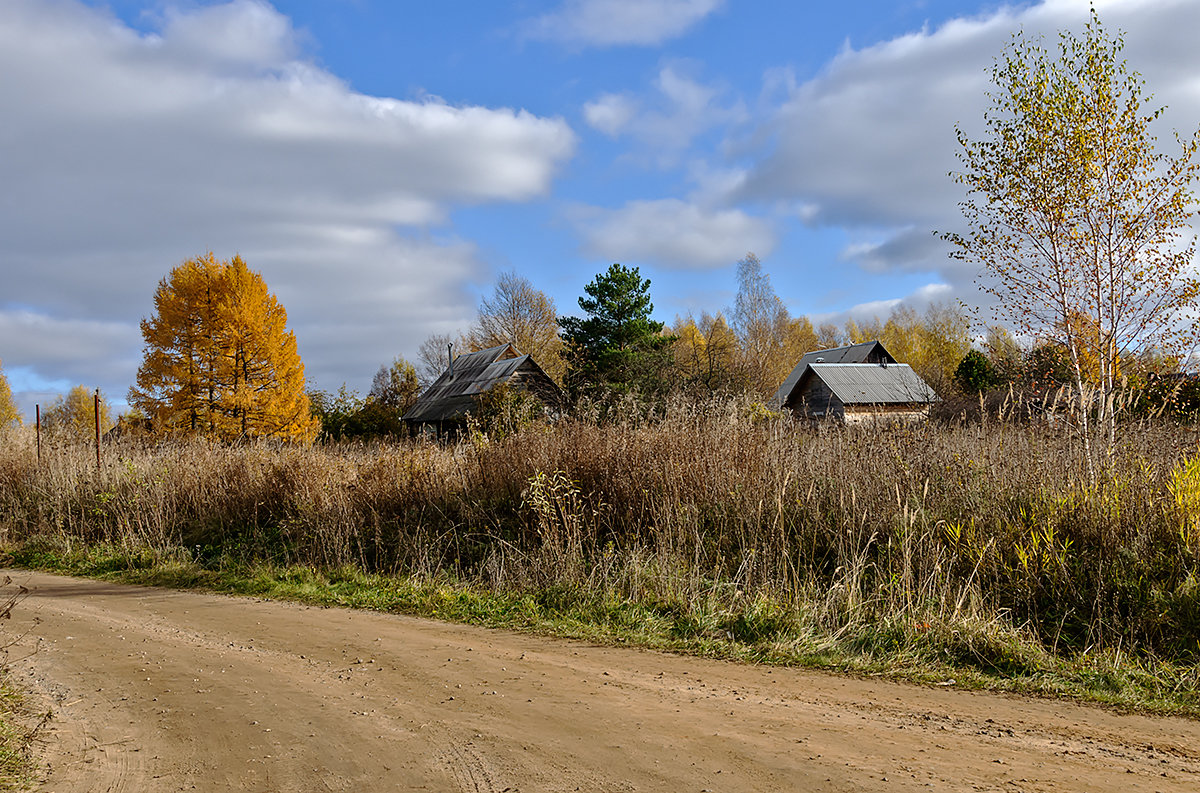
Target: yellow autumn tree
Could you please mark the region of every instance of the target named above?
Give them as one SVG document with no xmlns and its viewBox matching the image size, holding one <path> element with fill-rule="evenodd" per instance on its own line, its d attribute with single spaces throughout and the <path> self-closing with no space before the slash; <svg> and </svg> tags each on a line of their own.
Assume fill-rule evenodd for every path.
<svg viewBox="0 0 1200 793">
<path fill-rule="evenodd" d="M 739 391 L 745 388 L 745 379 L 737 363 L 738 343 L 735 335 L 720 312 L 714 316 L 704 312 L 698 321 L 690 314 L 684 318 L 677 317 L 670 334 L 674 337 L 673 348 L 675 363 L 684 385 L 701 393 L 711 393 L 725 391 Z"/>
<path fill-rule="evenodd" d="M 806 353 L 815 350 L 823 349 L 817 332 L 814 328 L 810 319 L 806 315 L 789 320 L 786 338 L 785 369 L 787 364 L 795 365 Z"/>
<path fill-rule="evenodd" d="M 737 275 L 739 286 L 731 316 L 732 328 L 736 334 L 740 356 L 740 366 L 751 390 L 759 396 L 765 398 L 774 393 L 784 381 L 796 361 L 791 361 L 788 346 L 791 319 L 785 306 L 776 293 L 759 259 L 751 252 L 738 263 Z"/>
<path fill-rule="evenodd" d="M 472 352 L 511 342 L 521 353 L 530 354 L 543 370 L 557 382 L 561 382 L 565 369 L 556 308 L 553 299 L 534 287 L 529 280 L 511 271 L 500 275 L 491 297 L 484 297 L 480 303 L 476 322 L 466 334 L 466 344 Z M 438 352 L 444 357 L 446 348 L 444 344 Z"/>
<path fill-rule="evenodd" d="M 1102 385 L 1106 372 L 1116 379 L 1121 378 L 1122 355 L 1106 340 L 1101 328 L 1094 318 L 1080 311 L 1072 310 L 1060 323 L 1058 329 L 1060 338 L 1076 340 L 1078 364 L 1083 382 L 1095 386 Z"/>
<path fill-rule="evenodd" d="M 228 261 L 220 261 L 211 253 L 185 261 L 160 282 L 155 294 L 155 316 L 140 323 L 146 349 L 135 386 L 129 390 L 129 403 L 146 413 L 158 433 L 170 435 L 200 434 L 225 440 L 264 438 L 311 442 L 320 426 L 311 413 L 305 386 L 304 370 L 293 334 L 286 329 L 286 313 L 258 273 L 251 271 L 239 255 Z"/>
<path fill-rule="evenodd" d="M 9 384 L 3 372 L 2 364 L 0 364 L 0 432 L 12 426 L 21 424 L 21 415 L 14 402 Z"/>
<path fill-rule="evenodd" d="M 77 441 L 89 441 L 95 437 L 96 427 L 96 406 L 94 393 L 84 385 L 76 385 L 65 396 L 60 394 L 42 416 L 42 424 L 48 434 Z M 99 407 L 100 433 L 106 432 L 114 426 L 111 411 L 105 399 L 101 395 Z"/>
<path fill-rule="evenodd" d="M 899 363 L 909 364 L 917 374 L 938 392 L 944 392 L 950 388 L 959 362 L 971 348 L 968 318 L 959 307 L 934 303 L 922 315 L 909 307 L 901 305 L 894 307 L 885 321 L 877 317 L 859 322 L 849 318 L 845 326 L 845 336 L 853 345 L 878 339 Z"/>
<path fill-rule="evenodd" d="M 684 380 L 690 382 L 697 378 L 703 370 L 706 354 L 706 340 L 703 333 L 698 328 L 694 317 L 689 314 L 686 318 L 677 317 L 671 333 L 674 338 L 672 346 L 676 367 Z"/>
</svg>

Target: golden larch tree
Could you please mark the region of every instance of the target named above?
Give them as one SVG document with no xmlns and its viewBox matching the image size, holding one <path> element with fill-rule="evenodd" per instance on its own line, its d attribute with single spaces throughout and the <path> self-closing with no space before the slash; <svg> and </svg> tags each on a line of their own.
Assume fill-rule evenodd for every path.
<svg viewBox="0 0 1200 793">
<path fill-rule="evenodd" d="M 9 384 L 3 372 L 2 364 L 0 364 L 0 432 L 12 426 L 21 424 L 21 415 L 14 402 Z"/>
<path fill-rule="evenodd" d="M 129 390 L 129 403 L 140 407 L 161 434 L 215 433 L 220 378 L 217 339 L 219 328 L 218 306 L 223 288 L 222 277 L 225 266 L 210 253 L 187 261 L 172 270 L 168 278 L 161 280 L 154 296 L 155 316 L 140 323 L 145 345 L 144 359 L 137 376 L 137 385 Z"/>
<path fill-rule="evenodd" d="M 146 413 L 158 433 L 173 435 L 203 434 L 225 440 L 264 438 L 311 442 L 320 426 L 311 414 L 302 362 L 298 354 L 294 334 L 286 329 L 286 311 L 269 291 L 260 274 L 250 270 L 240 256 L 221 262 L 211 253 L 185 261 L 160 282 L 154 297 L 156 315 L 140 323 L 146 348 L 136 385 L 129 392 L 129 402 Z"/>
</svg>

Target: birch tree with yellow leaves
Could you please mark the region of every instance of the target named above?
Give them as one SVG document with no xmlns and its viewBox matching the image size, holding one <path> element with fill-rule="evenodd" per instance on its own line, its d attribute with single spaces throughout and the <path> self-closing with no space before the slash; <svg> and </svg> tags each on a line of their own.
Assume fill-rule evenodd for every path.
<svg viewBox="0 0 1200 793">
<path fill-rule="evenodd" d="M 531 355 L 538 364 L 556 383 L 561 382 L 565 369 L 555 302 L 543 292 L 535 288 L 529 280 L 513 272 L 500 274 L 492 295 L 481 300 L 476 321 L 466 335 L 466 345 L 472 352 L 507 343 L 513 344 L 520 352 Z M 444 345 L 440 352 L 445 353 Z"/>
<path fill-rule="evenodd" d="M 677 318 L 671 334 L 674 338 L 672 345 L 675 363 L 682 385 L 703 394 L 742 391 L 746 385 L 746 379 L 738 364 L 738 340 L 720 312 L 714 316 L 704 312 L 698 320 L 690 314 L 685 318 Z"/>
<path fill-rule="evenodd" d="M 1197 135 L 1177 139 L 1174 154 L 1158 152 L 1151 128 L 1161 117 L 1163 108 L 1147 110 L 1143 79 L 1122 60 L 1123 37 L 1107 35 L 1094 10 L 1082 38 L 1061 32 L 1056 52 L 1048 52 L 1041 41 L 1016 34 L 1007 53 L 993 66 L 989 108 L 984 115 L 987 136 L 973 141 L 959 128 L 961 173 L 951 174 L 970 191 L 960 206 L 969 230 L 943 236 L 955 246 L 954 257 L 981 266 L 980 288 L 996 297 L 999 312 L 1020 332 L 1036 339 L 1061 339 L 1070 355 L 1076 387 L 1084 407 L 1079 414 L 1091 469 L 1088 417 L 1093 413 L 1110 450 L 1115 432 L 1113 401 L 1121 358 L 1129 352 L 1153 347 L 1170 352 L 1187 350 L 1197 338 L 1191 310 L 1200 286 L 1190 267 L 1196 245 L 1188 224 L 1196 210 L 1191 187 L 1196 171 Z"/>
<path fill-rule="evenodd" d="M 42 424 L 48 434 L 76 442 L 90 442 L 96 435 L 97 406 L 94 392 L 82 384 L 69 389 L 67 394 L 58 396 L 42 416 Z M 101 394 L 98 415 L 100 424 L 99 431 L 102 434 L 109 431 L 115 424 L 107 401 Z"/>
<path fill-rule="evenodd" d="M 220 261 L 211 253 L 184 261 L 160 282 L 154 297 L 155 315 L 140 324 L 145 344 L 144 359 L 128 397 L 130 404 L 144 411 L 158 433 L 166 435 L 203 435 L 224 440 L 269 438 L 308 443 L 314 438 L 320 424 L 311 414 L 305 387 L 304 369 L 293 334 L 286 329 L 286 313 L 258 273 L 251 271 L 239 255 L 228 261 Z"/>
</svg>

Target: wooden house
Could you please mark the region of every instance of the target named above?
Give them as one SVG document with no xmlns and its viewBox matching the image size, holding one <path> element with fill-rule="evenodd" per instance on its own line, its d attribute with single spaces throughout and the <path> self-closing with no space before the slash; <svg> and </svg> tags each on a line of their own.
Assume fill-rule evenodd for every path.
<svg viewBox="0 0 1200 793">
<path fill-rule="evenodd" d="M 927 419 L 931 405 L 940 398 L 907 364 L 899 364 L 877 340 L 843 347 L 811 352 L 805 355 L 776 394 L 776 406 L 798 416 L 813 419 L 834 419 L 847 424 L 875 421 L 909 421 Z"/>
<path fill-rule="evenodd" d="M 438 379 L 424 392 L 404 415 L 403 420 L 413 431 L 432 430 L 439 434 L 456 429 L 465 422 L 467 414 L 475 409 L 478 396 L 502 384 L 525 390 L 535 396 L 551 410 L 558 410 L 562 403 L 562 391 L 529 355 L 522 354 L 511 344 L 505 344 L 456 357 Z"/>
<path fill-rule="evenodd" d="M 822 350 L 810 351 L 804 355 L 775 394 L 771 406 L 777 410 L 786 406 L 799 381 L 810 363 L 859 363 L 894 364 L 899 362 L 877 340 L 861 343 Z"/>
</svg>

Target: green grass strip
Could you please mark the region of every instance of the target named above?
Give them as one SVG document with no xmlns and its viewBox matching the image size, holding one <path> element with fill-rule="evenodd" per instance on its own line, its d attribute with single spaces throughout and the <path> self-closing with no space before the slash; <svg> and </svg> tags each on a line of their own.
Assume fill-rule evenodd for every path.
<svg viewBox="0 0 1200 793">
<path fill-rule="evenodd" d="M 50 713 L 36 714 L 30 707 L 24 695 L 10 678 L 6 668 L 0 671 L 0 791 L 19 791 L 32 789 L 36 784 L 36 766 L 32 743 L 39 729 L 48 721 Z"/>
</svg>

